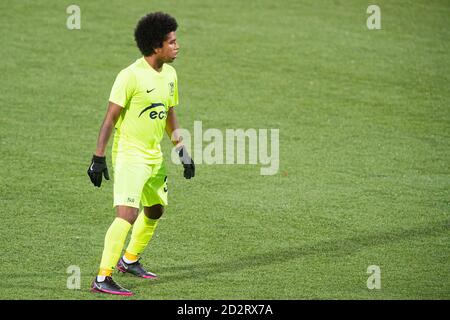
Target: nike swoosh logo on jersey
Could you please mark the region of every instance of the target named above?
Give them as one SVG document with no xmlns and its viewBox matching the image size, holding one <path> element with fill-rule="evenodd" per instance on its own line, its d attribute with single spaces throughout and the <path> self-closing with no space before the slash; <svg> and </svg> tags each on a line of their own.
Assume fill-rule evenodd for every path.
<svg viewBox="0 0 450 320">
<path fill-rule="evenodd" d="M 150 90 L 145 91 L 148 93 L 152 92 L 152 91 L 156 89 L 154 88 Z"/>
</svg>

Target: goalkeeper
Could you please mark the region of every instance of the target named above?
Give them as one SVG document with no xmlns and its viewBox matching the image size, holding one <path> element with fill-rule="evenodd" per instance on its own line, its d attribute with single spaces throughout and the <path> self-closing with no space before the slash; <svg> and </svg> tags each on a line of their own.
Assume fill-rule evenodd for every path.
<svg viewBox="0 0 450 320">
<path fill-rule="evenodd" d="M 97 147 L 87 173 L 95 187 L 101 187 L 102 176 L 109 181 L 109 175 L 105 158 L 105 150 L 114 126 L 115 130 L 112 152 L 112 162 L 114 170 L 114 206 L 118 214 L 106 233 L 103 252 L 98 273 L 92 284 L 92 291 L 121 295 L 134 294 L 117 283 L 112 279 L 113 269 L 142 278 L 154 279 L 158 276 L 146 270 L 140 262 L 140 256 L 149 242 L 168 201 L 167 173 L 161 150 L 160 143 L 165 130 L 173 142 L 184 166 L 184 177 L 189 179 L 195 176 L 195 166 L 177 134 L 178 125 L 175 108 L 178 103 L 178 83 L 175 69 L 167 64 L 174 61 L 179 50 L 176 35 L 177 23 L 175 19 L 167 14 L 157 12 L 146 15 L 139 21 L 135 30 L 135 40 L 143 56 L 118 74 L 113 85 L 109 99 L 109 106 L 98 136 Z M 132 228 L 130 241 L 122 256 L 122 252 L 127 235 Z M 140 203 L 143 208 L 139 213 Z"/>
</svg>

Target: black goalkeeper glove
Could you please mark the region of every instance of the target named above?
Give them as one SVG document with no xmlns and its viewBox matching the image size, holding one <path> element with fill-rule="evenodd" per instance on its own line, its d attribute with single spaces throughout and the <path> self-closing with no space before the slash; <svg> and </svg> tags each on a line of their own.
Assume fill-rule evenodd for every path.
<svg viewBox="0 0 450 320">
<path fill-rule="evenodd" d="M 193 160 L 192 159 L 189 155 L 184 145 L 178 150 L 177 151 L 184 168 L 184 176 L 186 179 L 190 179 L 195 176 L 195 165 Z"/>
<path fill-rule="evenodd" d="M 96 187 L 100 187 L 102 182 L 102 174 L 106 178 L 104 179 L 109 180 L 109 175 L 106 163 L 106 158 L 93 155 L 92 161 L 90 166 L 87 171 L 87 173 L 89 176 L 91 181 Z"/>
</svg>

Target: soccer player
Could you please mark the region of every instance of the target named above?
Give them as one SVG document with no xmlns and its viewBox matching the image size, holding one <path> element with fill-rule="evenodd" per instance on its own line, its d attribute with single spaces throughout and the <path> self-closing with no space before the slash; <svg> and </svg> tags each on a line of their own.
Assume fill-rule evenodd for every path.
<svg viewBox="0 0 450 320">
<path fill-rule="evenodd" d="M 146 15 L 138 23 L 135 30 L 135 40 L 143 56 L 118 74 L 113 85 L 109 99 L 109 106 L 98 136 L 97 147 L 87 174 L 95 186 L 100 188 L 102 181 L 102 174 L 109 181 L 109 175 L 105 158 L 105 150 L 114 126 L 115 131 L 112 149 L 112 161 L 114 169 L 114 205 L 117 215 L 106 233 L 102 257 L 98 274 L 92 284 L 92 291 L 121 295 L 134 294 L 121 286 L 112 279 L 114 266 L 121 272 L 148 279 L 156 279 L 157 275 L 146 270 L 139 261 L 140 257 L 150 240 L 168 201 L 167 174 L 161 150 L 160 143 L 165 130 L 175 146 L 184 168 L 184 177 L 189 179 L 195 176 L 195 166 L 177 132 L 179 127 L 174 107 L 178 104 L 178 89 L 177 76 L 174 68 L 167 64 L 174 61 L 179 50 L 176 35 L 177 21 L 168 14 L 157 12 Z M 123 255 L 122 252 L 129 229 L 132 229 L 130 241 Z M 143 207 L 139 213 L 140 203 Z"/>
</svg>

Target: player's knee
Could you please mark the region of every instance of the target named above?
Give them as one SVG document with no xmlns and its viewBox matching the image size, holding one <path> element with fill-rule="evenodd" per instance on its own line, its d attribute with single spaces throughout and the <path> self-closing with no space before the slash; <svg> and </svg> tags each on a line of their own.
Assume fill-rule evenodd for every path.
<svg viewBox="0 0 450 320">
<path fill-rule="evenodd" d="M 151 219 L 158 219 L 163 215 L 164 211 L 164 206 L 158 204 L 150 207 L 145 207 L 144 210 L 146 216 Z"/>
<path fill-rule="evenodd" d="M 136 208 L 124 206 L 117 206 L 117 217 L 121 218 L 125 220 L 131 224 L 135 224 L 134 223 L 137 218 L 138 214 L 138 209 Z"/>
</svg>

